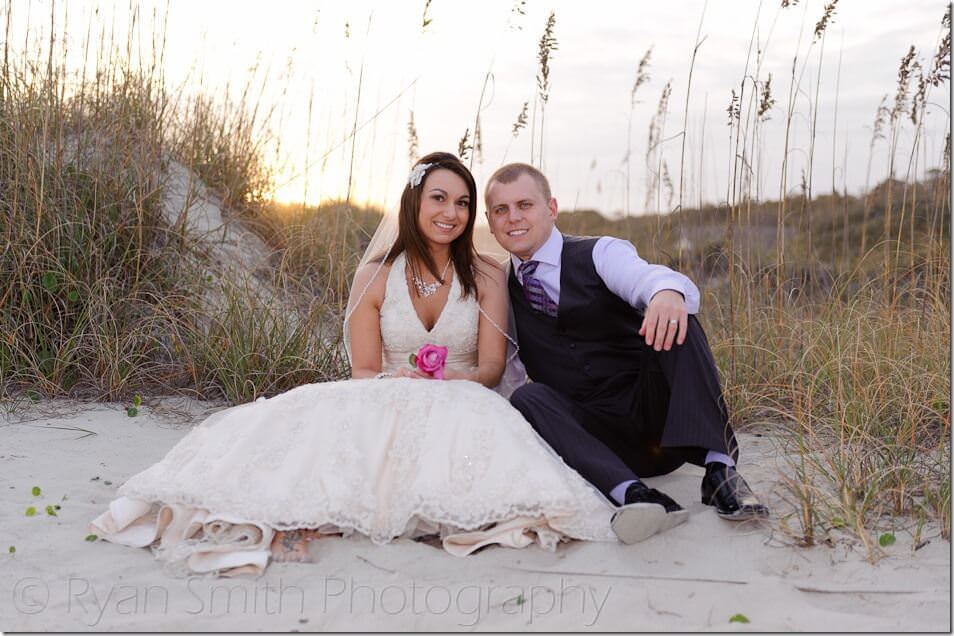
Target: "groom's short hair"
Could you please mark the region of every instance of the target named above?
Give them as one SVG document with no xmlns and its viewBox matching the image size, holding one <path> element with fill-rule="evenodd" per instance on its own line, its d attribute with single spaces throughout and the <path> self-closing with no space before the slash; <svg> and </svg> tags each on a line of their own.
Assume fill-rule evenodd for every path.
<svg viewBox="0 0 954 636">
<path fill-rule="evenodd" d="M 513 182 L 526 173 L 531 176 L 537 184 L 543 196 L 545 201 L 549 202 L 552 197 L 549 183 L 546 177 L 538 169 L 531 165 L 523 163 L 511 163 L 498 168 L 490 177 L 485 187 L 484 198 L 486 203 L 491 186 L 496 182 L 508 184 Z"/>
</svg>

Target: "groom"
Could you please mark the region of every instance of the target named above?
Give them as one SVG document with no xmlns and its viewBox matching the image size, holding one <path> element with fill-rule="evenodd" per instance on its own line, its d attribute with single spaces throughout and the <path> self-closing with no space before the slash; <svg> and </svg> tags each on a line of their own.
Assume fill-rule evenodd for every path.
<svg viewBox="0 0 954 636">
<path fill-rule="evenodd" d="M 737 520 L 768 516 L 769 510 L 758 501 L 734 466 L 739 454 L 708 341 L 695 315 L 699 308 L 699 290 L 687 277 L 663 266 L 647 264 L 629 242 L 609 237 L 563 236 L 555 227 L 558 208 L 545 176 L 531 165 L 516 163 L 503 166 L 492 175 L 485 188 L 488 221 L 496 240 L 512 255 L 509 288 L 521 358 L 532 381 L 516 390 L 510 401 L 564 460 L 619 506 L 612 525 L 623 542 L 631 543 L 684 521 L 688 513 L 667 495 L 645 485 L 639 478 L 669 473 L 686 461 L 706 467 L 701 486 L 702 501 L 726 519 Z M 647 510 L 658 518 L 648 523 Z"/>
</svg>

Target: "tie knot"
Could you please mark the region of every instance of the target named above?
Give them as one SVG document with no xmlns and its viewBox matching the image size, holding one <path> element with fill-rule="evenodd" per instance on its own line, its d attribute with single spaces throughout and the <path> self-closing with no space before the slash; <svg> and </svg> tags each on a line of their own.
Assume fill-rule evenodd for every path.
<svg viewBox="0 0 954 636">
<path fill-rule="evenodd" d="M 521 263 L 519 267 L 519 272 L 522 278 L 529 276 L 533 276 L 540 262 L 532 260 L 528 260 Z"/>
</svg>

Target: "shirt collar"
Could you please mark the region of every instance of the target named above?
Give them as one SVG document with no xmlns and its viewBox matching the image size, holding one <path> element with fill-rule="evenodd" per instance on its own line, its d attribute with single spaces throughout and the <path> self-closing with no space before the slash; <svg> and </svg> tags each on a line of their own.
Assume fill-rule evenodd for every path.
<svg viewBox="0 0 954 636">
<path fill-rule="evenodd" d="M 554 225 L 547 240 L 528 260 L 533 260 L 556 267 L 560 266 L 564 241 L 562 234 Z M 523 261 L 515 255 L 511 254 L 512 265 L 515 271 L 519 270 L 520 265 Z"/>
</svg>

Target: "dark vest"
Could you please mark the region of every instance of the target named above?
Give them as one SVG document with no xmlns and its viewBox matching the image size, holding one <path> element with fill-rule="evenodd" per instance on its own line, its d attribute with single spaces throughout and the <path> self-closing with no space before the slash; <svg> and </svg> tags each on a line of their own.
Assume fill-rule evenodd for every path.
<svg viewBox="0 0 954 636">
<path fill-rule="evenodd" d="M 599 394 L 606 385 L 622 375 L 634 377 L 638 374 L 640 354 L 646 343 L 638 333 L 643 315 L 608 289 L 593 265 L 592 252 L 599 237 L 565 236 L 562 250 L 558 315 L 554 318 L 531 308 L 513 269 L 509 277 L 509 291 L 516 324 L 520 356 L 532 381 L 543 383 L 576 400 L 586 400 Z"/>
</svg>

